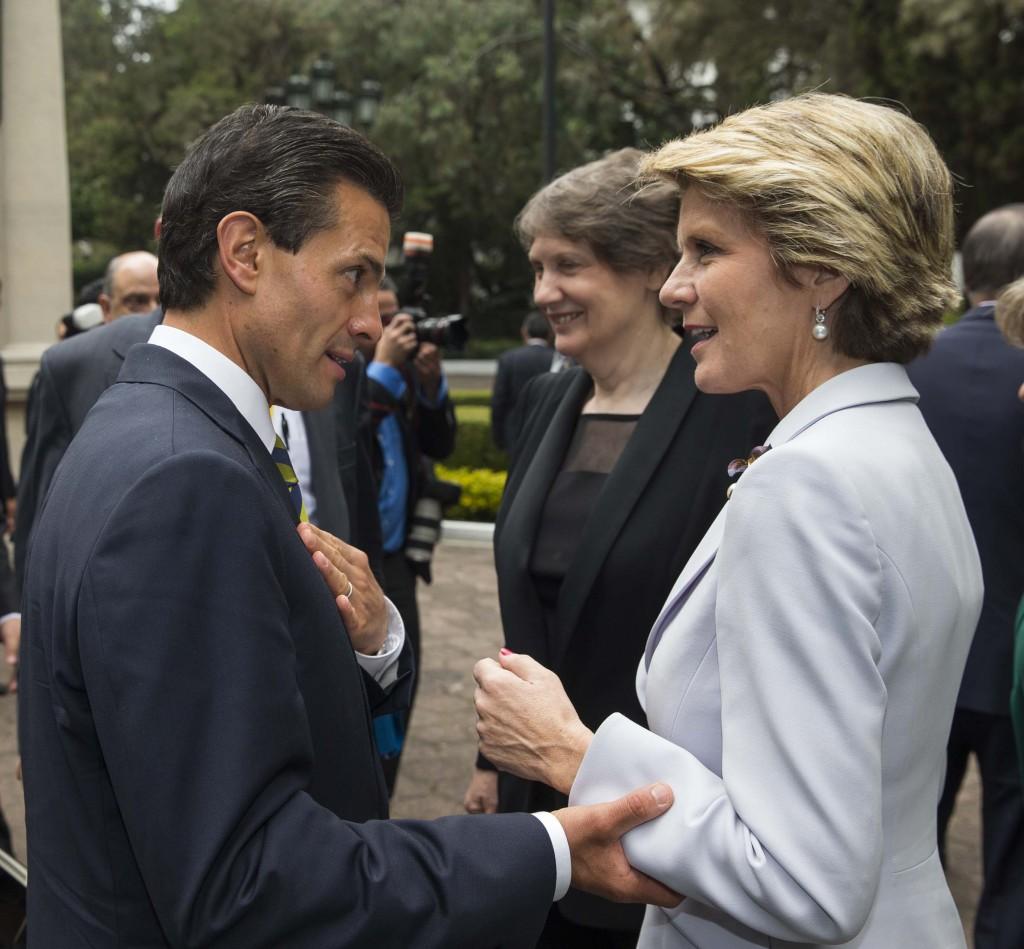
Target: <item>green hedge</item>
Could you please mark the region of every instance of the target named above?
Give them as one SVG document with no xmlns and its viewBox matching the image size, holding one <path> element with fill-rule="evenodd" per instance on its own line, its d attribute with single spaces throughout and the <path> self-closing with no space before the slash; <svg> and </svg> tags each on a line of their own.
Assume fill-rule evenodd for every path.
<svg viewBox="0 0 1024 949">
<path fill-rule="evenodd" d="M 460 504 L 445 511 L 445 517 L 450 519 L 486 522 L 493 522 L 499 507 L 507 473 L 507 454 L 496 447 L 491 434 L 490 413 L 490 392 L 486 390 L 467 390 L 452 390 L 451 397 L 455 404 L 457 423 L 456 447 L 452 455 L 435 468 L 439 478 L 457 483 L 464 488 Z"/>
<path fill-rule="evenodd" d="M 456 415 L 458 424 L 455 449 L 452 455 L 445 460 L 445 464 L 452 468 L 476 468 L 507 472 L 508 462 L 507 455 L 494 444 L 491 432 L 489 407 L 472 402 L 467 403 L 456 401 Z"/>
<path fill-rule="evenodd" d="M 491 396 L 490 390 L 484 389 L 454 389 L 450 391 L 450 396 L 455 406 L 490 406 Z"/>
<path fill-rule="evenodd" d="M 463 467 L 450 467 L 438 464 L 435 468 L 437 476 L 441 479 L 459 484 L 463 488 L 459 505 L 445 510 L 446 519 L 485 522 L 494 522 L 504 489 L 507 472 Z"/>
</svg>

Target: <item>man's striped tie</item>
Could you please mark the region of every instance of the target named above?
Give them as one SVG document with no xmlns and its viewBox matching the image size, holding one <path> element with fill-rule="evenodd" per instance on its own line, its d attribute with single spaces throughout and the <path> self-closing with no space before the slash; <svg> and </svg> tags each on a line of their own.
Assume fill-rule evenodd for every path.
<svg viewBox="0 0 1024 949">
<path fill-rule="evenodd" d="M 301 489 L 287 450 L 281 436 L 275 435 L 275 442 L 272 452 L 272 459 L 276 464 L 280 474 L 286 485 L 291 503 L 300 522 L 308 522 L 309 518 L 302 497 Z"/>
</svg>

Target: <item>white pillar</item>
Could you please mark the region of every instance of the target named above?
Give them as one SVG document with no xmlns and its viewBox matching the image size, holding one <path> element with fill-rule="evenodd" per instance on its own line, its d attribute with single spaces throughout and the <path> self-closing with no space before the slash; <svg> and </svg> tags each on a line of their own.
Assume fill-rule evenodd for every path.
<svg viewBox="0 0 1024 949">
<path fill-rule="evenodd" d="M 2 118 L 0 188 L 0 243 L 3 292 L 0 334 L 9 388 L 16 392 L 27 386 L 43 348 L 54 341 L 55 322 L 72 307 L 72 285 L 70 205 L 66 137 L 62 45 L 59 0 L 6 0 L 2 4 Z"/>
</svg>

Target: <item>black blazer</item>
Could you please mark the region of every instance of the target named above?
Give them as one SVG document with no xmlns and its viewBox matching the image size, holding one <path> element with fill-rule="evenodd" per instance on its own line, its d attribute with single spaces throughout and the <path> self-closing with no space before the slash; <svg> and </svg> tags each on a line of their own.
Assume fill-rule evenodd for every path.
<svg viewBox="0 0 1024 949">
<path fill-rule="evenodd" d="M 930 352 L 907 366 L 910 379 L 921 395 L 919 408 L 957 479 L 980 556 L 984 582 L 984 601 L 958 697 L 958 707 L 994 714 L 1009 715 L 1015 611 L 1024 588 L 1024 406 L 1016 396 L 1024 377 L 1024 351 L 1010 346 L 997 329 L 992 305 L 969 310 L 956 324 L 939 333 Z"/>
<path fill-rule="evenodd" d="M 18 498 L 18 517 L 14 540 L 17 574 L 20 583 L 36 514 L 60 461 L 88 413 L 103 392 L 115 382 L 130 348 L 147 340 L 162 318 L 162 310 L 141 316 L 127 316 L 54 345 L 45 352 L 30 390 Z M 345 382 L 336 387 L 333 405 L 319 411 L 303 413 L 311 457 L 312 474 L 318 502 L 318 523 L 324 529 L 366 551 L 379 577 L 380 531 L 368 451 L 358 449 L 361 395 L 365 386 L 365 365 L 360 356 L 348 369 Z"/>
<path fill-rule="evenodd" d="M 494 542 L 500 606 L 506 646 L 516 652 L 528 654 L 558 673 L 582 721 L 593 730 L 614 711 L 646 724 L 635 690 L 636 670 L 650 629 L 681 570 L 725 502 L 728 463 L 764 441 L 777 420 L 766 398 L 759 393 L 712 397 L 697 391 L 688 344 L 680 346 L 592 510 L 576 556 L 561 586 L 553 635 L 549 636 L 529 565 L 546 497 L 563 463 L 583 407 L 592 390 L 591 378 L 580 368 L 535 377 L 524 390 L 518 411 L 523 420 L 496 525 Z M 641 919 L 635 908 L 619 906 L 573 890 L 560 904 L 562 914 L 581 923 L 612 928 L 638 927 Z M 499 777 L 499 809 L 503 811 L 547 810 L 564 806 L 567 798 L 549 787 L 501 773 Z"/>
<path fill-rule="evenodd" d="M 764 440 L 776 420 L 765 398 L 757 393 L 714 397 L 699 393 L 693 381 L 693 363 L 686 345 L 681 345 L 592 510 L 576 557 L 562 585 L 553 637 L 547 636 L 542 610 L 528 567 L 546 497 L 562 465 L 583 406 L 591 391 L 591 379 L 581 368 L 535 377 L 523 392 L 524 425 L 496 524 L 495 551 L 501 613 L 506 644 L 512 651 L 528 653 L 559 674 L 584 723 L 594 729 L 615 710 L 644 721 L 635 692 L 635 671 L 650 628 L 680 571 L 725 501 L 728 462 Z M 508 786 L 504 804 L 513 809 L 532 808 L 541 789 Z"/>
<path fill-rule="evenodd" d="M 529 815 L 449 818 L 444 822 L 361 822 L 386 815 L 387 802 L 359 667 L 332 597 L 299 538 L 284 484 L 262 443 L 223 393 L 188 363 L 158 346 L 141 345 L 130 351 L 117 384 L 98 401 L 64 458 L 41 510 L 27 564 L 19 719 L 32 879 L 27 892 L 33 944 L 50 947 L 217 946 L 221 949 L 364 947 L 531 946 L 551 902 L 555 867 L 546 831 Z"/>
<path fill-rule="evenodd" d="M 528 381 L 535 376 L 550 371 L 555 350 L 549 345 L 525 345 L 503 353 L 498 357 L 494 384 L 491 401 L 491 417 L 492 437 L 498 448 L 506 449 L 516 441 L 510 423 L 519 395 Z"/>
</svg>

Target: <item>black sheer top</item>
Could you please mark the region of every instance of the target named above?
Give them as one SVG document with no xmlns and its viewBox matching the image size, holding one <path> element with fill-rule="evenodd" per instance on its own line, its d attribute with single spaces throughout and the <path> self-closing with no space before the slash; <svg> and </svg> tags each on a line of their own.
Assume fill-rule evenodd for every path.
<svg viewBox="0 0 1024 949">
<path fill-rule="evenodd" d="M 579 417 L 567 455 L 547 497 L 530 562 L 530 571 L 549 623 L 555 609 L 561 584 L 576 553 L 587 521 L 608 476 L 622 454 L 639 421 L 640 415 L 584 414 Z"/>
</svg>

